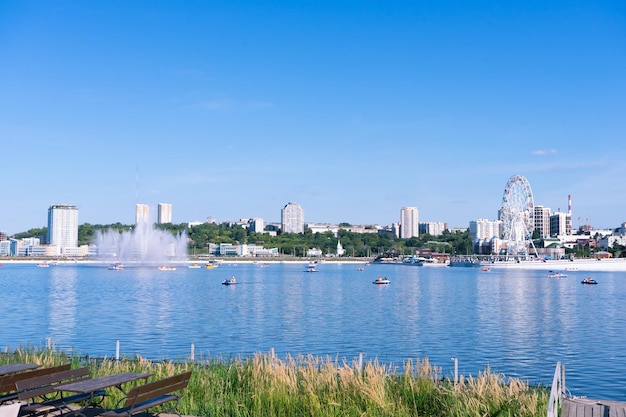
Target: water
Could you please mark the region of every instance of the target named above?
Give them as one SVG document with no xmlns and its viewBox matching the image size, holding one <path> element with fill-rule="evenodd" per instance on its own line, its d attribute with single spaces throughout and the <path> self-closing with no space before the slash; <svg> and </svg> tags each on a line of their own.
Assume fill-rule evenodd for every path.
<svg viewBox="0 0 626 417">
<path fill-rule="evenodd" d="M 566 385 L 573 395 L 626 401 L 626 303 L 626 272 L 593 272 L 600 285 L 586 286 L 579 283 L 590 273 L 572 272 L 565 279 L 548 279 L 545 271 L 491 269 L 488 273 L 476 268 L 440 268 L 382 265 L 370 265 L 359 271 L 361 265 L 328 263 L 320 265 L 317 273 L 307 273 L 303 264 L 275 264 L 263 268 L 261 264 L 224 265 L 214 269 L 189 269 L 180 264 L 176 271 L 159 271 L 154 267 L 128 267 L 122 271 L 110 271 L 100 264 L 38 268 L 33 265 L 5 264 L 0 270 L 0 349 L 22 345 L 45 346 L 49 337 L 57 347 L 95 356 L 114 356 L 118 339 L 123 357 L 137 354 L 150 359 L 188 359 L 193 343 L 196 357 L 246 357 L 256 352 L 268 352 L 273 348 L 278 356 L 310 354 L 354 361 L 362 353 L 365 359 L 401 366 L 405 359 L 427 357 L 450 378 L 455 364 L 450 358 L 459 358 L 459 373 L 475 375 L 489 366 L 491 371 L 549 386 L 558 360 L 566 364 Z M 392 283 L 385 287 L 371 284 L 377 276 L 387 276 Z M 235 275 L 239 284 L 225 287 L 220 281 Z"/>
</svg>

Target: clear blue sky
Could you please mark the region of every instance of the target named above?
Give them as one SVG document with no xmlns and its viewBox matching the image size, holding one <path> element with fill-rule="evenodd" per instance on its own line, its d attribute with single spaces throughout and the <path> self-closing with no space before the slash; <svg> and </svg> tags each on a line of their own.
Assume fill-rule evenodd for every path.
<svg viewBox="0 0 626 417">
<path fill-rule="evenodd" d="M 626 2 L 582 1 L 173 1 L 0 1 L 0 158 L 2 166 L 0 229 L 11 234 L 47 225 L 47 207 L 58 202 L 78 205 L 80 224 L 134 223 L 134 203 L 172 203 L 175 224 L 215 217 L 218 222 L 253 217 L 279 222 L 281 208 L 290 201 L 303 205 L 306 221 L 386 225 L 398 221 L 402 206 L 417 206 L 421 221 L 443 221 L 454 227 L 467 227 L 470 219 L 496 219 L 508 178 L 518 173 L 530 180 L 536 204 L 565 211 L 571 193 L 575 228 L 579 217 L 596 227 L 616 227 L 626 220 Z"/>
</svg>

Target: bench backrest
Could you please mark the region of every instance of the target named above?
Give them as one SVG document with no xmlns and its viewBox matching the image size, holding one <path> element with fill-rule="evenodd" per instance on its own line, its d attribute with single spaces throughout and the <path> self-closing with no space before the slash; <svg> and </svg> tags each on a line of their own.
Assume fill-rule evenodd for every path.
<svg viewBox="0 0 626 417">
<path fill-rule="evenodd" d="M 35 370 L 9 375 L 0 378 L 0 392 L 10 392 L 16 390 L 16 382 L 27 379 L 38 377 L 49 374 L 70 370 L 71 368 L 71 364 L 67 364 L 51 367 L 35 369 Z"/>
<path fill-rule="evenodd" d="M 168 394 L 185 389 L 191 376 L 191 371 L 187 372 L 183 373 L 156 381 L 137 386 L 131 389 L 128 394 L 124 407 L 132 407 L 135 405 L 162 395 Z"/>
<path fill-rule="evenodd" d="M 25 400 L 48 394 L 55 391 L 55 386 L 60 384 L 82 379 L 89 378 L 89 374 L 90 372 L 88 367 L 84 367 L 80 368 L 58 372 L 57 372 L 15 382 L 16 387 L 19 391 L 18 396 L 18 400 Z"/>
</svg>

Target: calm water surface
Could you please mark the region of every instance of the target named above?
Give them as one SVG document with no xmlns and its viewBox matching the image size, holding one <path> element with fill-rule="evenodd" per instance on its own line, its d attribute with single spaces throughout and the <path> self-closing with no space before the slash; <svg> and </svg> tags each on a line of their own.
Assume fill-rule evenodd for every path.
<svg viewBox="0 0 626 417">
<path fill-rule="evenodd" d="M 113 272 L 100 265 L 58 266 L 38 268 L 33 265 L 6 264 L 0 268 L 0 348 L 14 348 L 23 345 L 44 346 L 49 337 L 57 347 L 95 356 L 113 356 L 119 339 L 123 356 L 141 355 L 151 359 L 187 359 L 194 344 L 196 356 L 228 358 L 273 350 L 279 355 L 313 354 L 354 360 L 362 353 L 365 359 L 400 365 L 408 358 L 427 358 L 452 378 L 454 357 L 458 358 L 460 373 L 475 375 L 489 365 L 492 371 L 549 386 L 557 360 L 566 363 L 566 384 L 573 394 L 626 401 L 626 272 L 593 272 L 600 285 L 586 286 L 579 283 L 590 273 L 572 272 L 564 279 L 547 279 L 547 271 L 499 270 L 484 272 L 476 268 L 439 268 L 381 265 L 372 265 L 359 272 L 359 265 L 326 263 L 318 267 L 319 273 L 306 273 L 304 264 L 253 264 L 223 265 L 212 270 L 178 267 L 176 271 L 161 271 L 143 266 Z M 371 284 L 377 276 L 387 276 L 392 283 L 385 287 Z M 220 281 L 235 275 L 239 284 L 223 287 Z"/>
</svg>

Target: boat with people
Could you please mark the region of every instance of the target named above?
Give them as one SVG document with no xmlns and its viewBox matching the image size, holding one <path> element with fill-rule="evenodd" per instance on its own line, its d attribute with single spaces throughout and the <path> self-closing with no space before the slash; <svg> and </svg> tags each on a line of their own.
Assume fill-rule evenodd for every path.
<svg viewBox="0 0 626 417">
<path fill-rule="evenodd" d="M 308 266 L 306 270 L 303 272 L 318 272 L 318 270 L 313 266 Z"/>
<path fill-rule="evenodd" d="M 568 275 L 560 272 L 551 272 L 548 274 L 548 278 L 564 278 Z"/>
<path fill-rule="evenodd" d="M 237 283 L 237 282 L 235 277 L 231 277 L 230 279 L 227 279 L 222 282 L 222 285 L 233 285 Z"/>
<path fill-rule="evenodd" d="M 46 262 L 37 263 L 36 266 L 39 267 L 44 267 L 46 268 L 50 266 L 50 263 L 46 261 Z"/>
<path fill-rule="evenodd" d="M 594 285 L 599 283 L 594 279 L 590 277 L 588 277 L 581 281 L 582 284 L 590 285 Z"/>
<path fill-rule="evenodd" d="M 123 270 L 124 268 L 122 263 L 116 263 L 107 267 L 108 270 Z"/>
<path fill-rule="evenodd" d="M 373 281 L 373 284 L 382 285 L 387 285 L 390 283 L 389 279 L 386 278 L 388 277 L 384 277 L 384 278 L 379 276 L 376 280 Z"/>
<path fill-rule="evenodd" d="M 176 270 L 176 267 L 172 266 L 160 265 L 158 266 L 158 270 L 165 271 L 172 271 Z"/>
<path fill-rule="evenodd" d="M 188 268 L 191 269 L 199 269 L 200 267 L 200 265 L 196 263 L 192 263 L 191 265 L 188 265 Z"/>
</svg>

